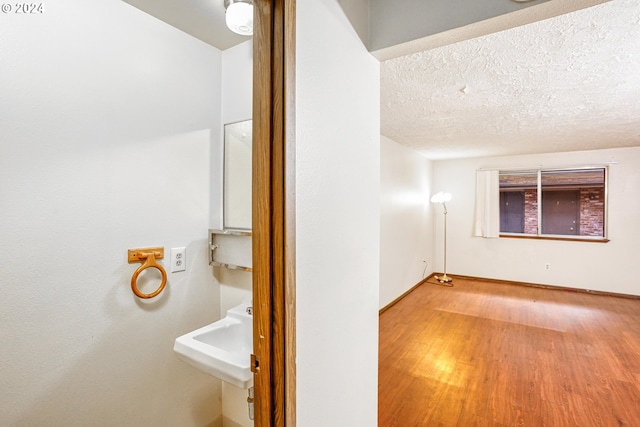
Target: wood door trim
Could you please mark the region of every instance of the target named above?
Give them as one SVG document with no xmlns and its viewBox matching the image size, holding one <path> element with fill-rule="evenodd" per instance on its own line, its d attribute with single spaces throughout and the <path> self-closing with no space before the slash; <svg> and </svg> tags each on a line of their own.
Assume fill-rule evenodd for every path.
<svg viewBox="0 0 640 427">
<path fill-rule="evenodd" d="M 295 427 L 295 190 L 294 114 L 295 107 L 295 0 L 254 0 L 253 143 L 253 253 L 254 359 L 259 366 L 254 372 L 255 398 L 255 425 L 263 427 Z"/>
<path fill-rule="evenodd" d="M 295 160 L 295 112 L 296 28 L 296 0 L 285 0 L 283 9 L 284 17 L 284 32 L 283 36 L 284 50 L 284 114 L 285 126 L 284 130 L 285 144 L 285 180 L 284 184 L 285 198 L 284 202 L 285 206 L 285 284 L 284 301 L 285 331 L 285 358 L 284 362 L 285 384 L 285 426 L 290 427 L 296 426 L 296 291 L 296 269 L 295 261 L 296 257 L 295 208 L 296 181 Z"/>
</svg>

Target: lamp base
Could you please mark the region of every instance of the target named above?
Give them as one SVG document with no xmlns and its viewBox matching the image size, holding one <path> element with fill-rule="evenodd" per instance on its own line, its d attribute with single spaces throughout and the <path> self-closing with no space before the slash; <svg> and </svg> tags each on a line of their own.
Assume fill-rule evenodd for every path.
<svg viewBox="0 0 640 427">
<path fill-rule="evenodd" d="M 445 272 L 445 274 L 441 276 L 435 276 L 436 280 L 437 280 L 441 283 L 449 283 L 453 281 L 451 277 L 447 276 Z"/>
</svg>

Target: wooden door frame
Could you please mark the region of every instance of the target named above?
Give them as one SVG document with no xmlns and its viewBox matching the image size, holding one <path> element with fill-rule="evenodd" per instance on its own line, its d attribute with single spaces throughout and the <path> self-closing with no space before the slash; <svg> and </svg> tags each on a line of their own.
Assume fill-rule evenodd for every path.
<svg viewBox="0 0 640 427">
<path fill-rule="evenodd" d="M 294 427 L 296 422 L 295 387 L 295 190 L 295 0 L 254 0 L 253 71 L 253 189 L 252 193 L 253 261 L 253 344 L 252 367 L 254 378 L 255 425 L 261 427 Z"/>
</svg>

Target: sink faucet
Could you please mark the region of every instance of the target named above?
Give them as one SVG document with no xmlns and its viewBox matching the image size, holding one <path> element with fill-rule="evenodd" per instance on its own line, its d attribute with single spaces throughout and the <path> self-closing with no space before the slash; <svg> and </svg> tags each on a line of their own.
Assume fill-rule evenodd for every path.
<svg viewBox="0 0 640 427">
<path fill-rule="evenodd" d="M 246 308 L 246 312 L 248 315 L 252 315 L 253 309 L 252 307 L 248 307 Z"/>
</svg>

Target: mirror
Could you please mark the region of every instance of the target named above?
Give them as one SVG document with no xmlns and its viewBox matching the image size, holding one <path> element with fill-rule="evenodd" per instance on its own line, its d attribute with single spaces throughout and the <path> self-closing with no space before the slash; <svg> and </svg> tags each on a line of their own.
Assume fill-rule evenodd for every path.
<svg viewBox="0 0 640 427">
<path fill-rule="evenodd" d="M 242 229 L 251 229 L 252 225 L 252 120 L 241 121 L 224 125 L 224 171 L 223 194 L 223 228 Z"/>
</svg>

